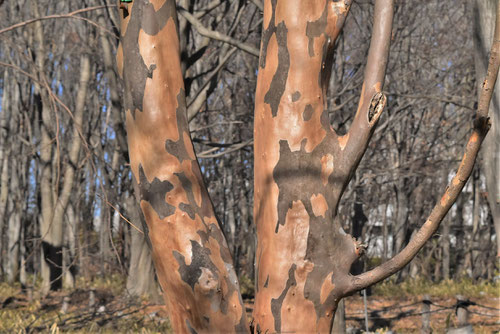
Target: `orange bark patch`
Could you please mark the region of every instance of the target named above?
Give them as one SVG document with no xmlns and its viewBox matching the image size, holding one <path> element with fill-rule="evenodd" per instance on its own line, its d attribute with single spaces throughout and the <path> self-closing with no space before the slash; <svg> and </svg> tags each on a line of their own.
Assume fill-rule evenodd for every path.
<svg viewBox="0 0 500 334">
<path fill-rule="evenodd" d="M 333 157 L 331 154 L 327 154 L 321 158 L 321 167 L 322 165 L 321 172 L 321 179 L 324 186 L 328 183 L 328 179 L 331 174 L 332 173 L 334 168 L 333 163 Z"/>
<path fill-rule="evenodd" d="M 146 84 L 143 103 L 144 111 L 150 114 L 152 128 L 148 129 L 150 135 L 154 138 L 170 139 L 176 142 L 179 138 L 179 132 L 177 128 L 176 109 L 168 106 L 174 106 L 179 107 L 177 99 L 178 95 L 184 87 L 181 73 L 177 39 L 171 37 L 177 35 L 175 24 L 170 18 L 164 28 L 157 35 L 152 36 L 141 30 L 139 34 L 139 50 L 146 66 L 151 71 L 150 78 L 147 79 Z M 161 129 L 161 134 L 155 133 L 153 128 Z"/>
<path fill-rule="evenodd" d="M 311 323 L 316 321 L 316 314 L 313 302 L 305 298 L 304 293 L 304 288 L 307 274 L 312 271 L 313 264 L 305 260 L 301 266 L 298 266 L 295 272 L 296 285 L 292 286 L 284 298 L 281 310 L 281 332 L 304 332 L 304 328 L 315 328 Z"/>
<path fill-rule="evenodd" d="M 475 130 L 471 135 L 469 142 L 472 143 L 476 143 L 479 139 L 479 135 Z"/>
<path fill-rule="evenodd" d="M 191 187 L 196 204 L 200 208 L 202 205 L 202 191 L 201 187 L 202 180 L 198 178 L 197 174 L 194 172 L 199 168 L 196 160 L 184 160 L 181 165 L 181 168 L 185 175 L 188 179 L 191 184 Z M 187 201 L 187 193 L 185 197 L 186 199 L 185 203 L 190 203 Z M 179 182 L 181 181 L 176 181 Z"/>
<path fill-rule="evenodd" d="M 338 138 L 339 145 L 341 150 L 344 150 L 349 139 L 349 133 L 347 133 L 347 134 Z"/>
<path fill-rule="evenodd" d="M 332 278 L 333 272 L 327 276 L 322 285 L 320 295 L 320 303 L 323 304 L 326 300 L 335 287 L 335 285 L 331 282 Z"/>
<path fill-rule="evenodd" d="M 448 189 L 447 189 L 445 193 L 441 199 L 440 203 L 443 207 L 447 205 L 450 199 L 450 195 Z"/>
<path fill-rule="evenodd" d="M 214 274 L 211 270 L 207 268 L 201 267 L 201 274 L 198 280 L 198 284 L 202 291 L 203 292 L 208 293 L 212 291 L 217 287 L 219 283 L 218 280 Z"/>
<path fill-rule="evenodd" d="M 313 211 L 315 216 L 319 217 L 320 216 L 325 217 L 325 213 L 328 209 L 328 205 L 323 195 L 321 194 L 317 194 L 319 195 L 313 195 L 311 198 L 311 203 Z"/>
<path fill-rule="evenodd" d="M 118 73 L 120 77 L 123 77 L 123 50 L 122 43 L 120 43 L 117 49 L 116 60 Z"/>
</svg>

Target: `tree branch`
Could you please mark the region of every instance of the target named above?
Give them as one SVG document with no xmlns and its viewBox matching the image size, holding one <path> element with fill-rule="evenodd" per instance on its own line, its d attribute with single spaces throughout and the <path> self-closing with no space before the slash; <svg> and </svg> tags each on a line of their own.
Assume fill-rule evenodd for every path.
<svg viewBox="0 0 500 334">
<path fill-rule="evenodd" d="M 223 151 L 217 153 L 211 154 L 212 152 L 216 151 L 221 147 L 215 147 L 209 150 L 202 152 L 198 154 L 197 155 L 198 158 L 214 158 L 222 156 L 228 153 L 230 153 L 241 149 L 247 146 L 249 146 L 253 144 L 253 139 L 250 139 L 243 142 L 236 144 L 235 144 Z"/>
<path fill-rule="evenodd" d="M 194 95 L 194 97 L 187 103 L 188 111 L 187 109 L 188 117 L 188 123 L 198 114 L 198 112 L 201 108 L 203 103 L 206 101 L 208 88 L 210 87 L 210 83 L 215 76 L 217 75 L 237 49 L 238 48 L 234 47 L 227 52 L 215 69 L 211 71 L 205 81 Z"/>
<path fill-rule="evenodd" d="M 219 32 L 208 29 L 194 16 L 182 7 L 178 7 L 177 9 L 180 14 L 189 22 L 193 25 L 200 35 L 227 43 L 236 47 L 248 53 L 257 57 L 259 56 L 259 50 L 256 48 L 243 42 L 237 40 L 229 36 L 223 34 Z"/>
<path fill-rule="evenodd" d="M 115 7 L 115 5 L 101 5 L 97 6 L 79 9 L 69 13 L 65 14 L 57 14 L 40 17 L 21 22 L 2 29 L 0 29 L 0 34 L 31 24 L 39 21 L 53 19 L 66 18 L 70 18 L 82 20 L 89 23 L 102 30 L 110 34 L 116 38 L 120 38 L 111 31 L 101 26 L 97 23 L 89 19 L 75 15 L 82 13 L 102 9 L 110 7 Z"/>
<path fill-rule="evenodd" d="M 364 76 L 365 76 L 357 111 L 352 124 L 348 132 L 344 137 L 344 141 L 346 144 L 343 154 L 344 166 L 350 170 L 354 170 L 361 159 L 366 149 L 368 143 L 372 135 L 377 121 L 385 106 L 386 98 L 382 91 L 385 78 L 386 67 L 388 59 L 392 29 L 394 6 L 394 0 L 377 0 L 375 4 L 374 13 L 374 19 L 371 42 Z"/>
<path fill-rule="evenodd" d="M 456 174 L 448 186 L 442 198 L 435 206 L 424 224 L 404 249 L 390 260 L 375 268 L 362 274 L 352 277 L 347 294 L 360 290 L 378 282 L 388 277 L 401 269 L 408 264 L 438 228 L 441 222 L 461 192 L 472 172 L 474 164 L 482 142 L 488 131 L 490 126 L 488 116 L 488 112 L 494 86 L 497 79 L 500 63 L 500 6 L 497 6 L 497 14 L 494 39 L 489 60 L 488 71 L 481 90 L 480 98 L 478 108 L 471 135 L 467 144 L 463 158 Z"/>
</svg>

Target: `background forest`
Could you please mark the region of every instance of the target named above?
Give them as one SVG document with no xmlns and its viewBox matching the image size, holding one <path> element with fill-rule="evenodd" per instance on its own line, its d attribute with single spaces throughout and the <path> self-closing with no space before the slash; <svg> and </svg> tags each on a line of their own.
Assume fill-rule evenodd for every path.
<svg viewBox="0 0 500 334">
<path fill-rule="evenodd" d="M 0 279 L 5 289 L 20 286 L 25 294 L 45 295 L 51 290 L 89 289 L 107 278 L 121 283 L 115 294 L 160 300 L 148 243 L 143 230 L 144 224 L 135 199 L 128 158 L 122 99 L 122 84 L 117 73 L 115 57 L 119 39 L 117 3 L 109 0 L 61 1 L 0 0 Z M 477 59 L 482 51 L 474 40 L 481 37 L 472 23 L 480 19 L 472 1 L 398 0 L 396 6 L 393 33 L 385 86 L 388 102 L 370 145 L 348 189 L 340 208 L 345 230 L 368 244 L 368 252 L 352 270 L 360 272 L 389 258 L 405 246 L 415 229 L 420 226 L 451 177 L 450 170 L 458 164 L 476 107 L 478 82 Z M 232 253 L 245 297 L 252 296 L 256 240 L 252 216 L 253 182 L 253 107 L 262 24 L 261 0 L 179 0 L 179 31 L 191 133 L 205 180 Z M 410 264 L 392 279 L 398 283 L 415 277 L 437 284 L 444 280 L 490 282 L 498 275 L 497 242 L 493 219 L 500 219 L 490 207 L 484 169 L 492 152 L 483 147 L 482 157 L 464 191 L 433 238 Z M 353 5 L 335 51 L 328 105 L 333 126 L 340 133 L 345 132 L 352 120 L 360 92 L 371 33 L 373 0 L 357 0 Z M 52 254 L 55 262 L 44 259 L 41 249 Z M 48 266 L 57 267 L 56 275 L 46 276 Z"/>
</svg>

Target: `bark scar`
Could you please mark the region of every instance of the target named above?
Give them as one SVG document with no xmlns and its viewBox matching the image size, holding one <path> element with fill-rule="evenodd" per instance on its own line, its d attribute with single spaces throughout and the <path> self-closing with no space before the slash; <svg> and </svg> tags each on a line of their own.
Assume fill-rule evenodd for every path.
<svg viewBox="0 0 500 334">
<path fill-rule="evenodd" d="M 371 99 L 368 114 L 368 121 L 371 127 L 377 120 L 385 107 L 387 99 L 385 95 L 381 92 L 377 92 Z"/>
</svg>

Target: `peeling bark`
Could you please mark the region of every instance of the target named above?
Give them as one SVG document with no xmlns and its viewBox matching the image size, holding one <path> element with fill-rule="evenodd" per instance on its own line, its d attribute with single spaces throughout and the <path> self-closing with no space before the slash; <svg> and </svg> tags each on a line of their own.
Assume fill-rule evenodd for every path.
<svg viewBox="0 0 500 334">
<path fill-rule="evenodd" d="M 131 3 L 121 3 L 121 43 L 117 56 L 118 68 L 124 79 L 126 119 L 130 160 L 132 172 L 137 183 L 136 189 L 149 231 L 155 265 L 159 281 L 163 289 L 172 325 L 176 332 L 247 332 L 248 328 L 245 311 L 231 257 L 204 184 L 189 134 L 184 87 L 181 68 L 175 2 L 171 0 L 136 0 Z"/>
<path fill-rule="evenodd" d="M 355 276 L 350 275 L 351 264 L 363 254 L 365 246 L 343 231 L 337 211 L 339 202 L 363 155 L 386 103 L 386 97 L 382 92 L 392 30 L 393 0 L 376 0 L 373 29 L 363 85 L 356 113 L 348 132 L 340 137 L 332 127 L 325 107 L 334 45 L 350 8 L 351 0 L 335 1 L 266 0 L 263 4 L 264 11 L 262 40 L 255 102 L 254 155 L 255 168 L 254 211 L 258 243 L 256 254 L 256 293 L 253 324 L 255 332 L 330 332 L 336 309 L 341 298 L 377 282 L 402 269 L 417 253 L 436 230 L 468 179 L 481 143 L 488 130 L 487 109 L 498 70 L 499 25 L 488 77 L 483 88 L 478 113 L 463 161 L 449 186 L 421 229 L 415 232 L 408 245 L 387 262 L 366 273 Z M 230 254 L 203 182 L 189 134 L 174 0 L 135 0 L 131 3 L 121 3 L 122 41 L 117 58 L 125 83 L 125 102 L 130 160 L 141 208 L 148 226 L 158 277 L 164 292 L 174 330 L 180 332 L 238 332 L 249 331 Z"/>
<path fill-rule="evenodd" d="M 331 126 L 325 104 L 332 60 L 331 53 L 350 7 L 350 1 L 316 1 L 305 3 L 301 1 L 264 1 L 264 28 L 256 95 L 255 120 L 255 201 L 254 214 L 258 235 L 256 298 L 254 317 L 258 332 L 330 332 L 336 306 L 345 291 L 351 265 L 362 253 L 362 245 L 344 232 L 336 213 L 340 198 L 360 160 L 386 101 L 382 89 L 392 21 L 392 1 L 377 1 L 376 15 L 387 12 L 377 21 L 369 57 L 362 94 L 357 113 L 350 130 L 345 136 L 338 136 Z"/>
</svg>

